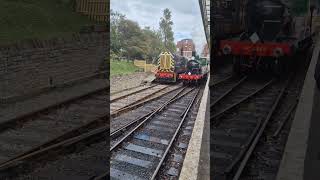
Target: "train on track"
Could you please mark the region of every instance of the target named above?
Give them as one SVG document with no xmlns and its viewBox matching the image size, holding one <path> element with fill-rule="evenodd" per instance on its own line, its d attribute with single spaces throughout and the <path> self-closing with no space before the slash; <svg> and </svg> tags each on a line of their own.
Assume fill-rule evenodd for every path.
<svg viewBox="0 0 320 180">
<path fill-rule="evenodd" d="M 228 59 L 232 59 L 234 72 L 239 73 L 249 70 L 261 71 L 270 71 L 278 74 L 285 71 L 291 63 L 296 52 L 306 49 L 311 43 L 310 33 L 308 33 L 309 29 L 305 22 L 306 18 L 302 19 L 303 23 L 294 17 L 290 12 L 290 8 L 280 0 L 216 0 L 213 6 L 214 33 L 213 48 L 214 61 L 220 61 Z"/>
<path fill-rule="evenodd" d="M 208 67 L 208 63 L 207 59 L 203 58 L 198 58 L 200 59 L 193 59 L 187 62 L 187 65 L 186 70 L 184 73 L 180 74 L 178 79 L 183 80 L 181 81 L 185 84 L 197 84 L 202 82 L 206 80 L 209 72 Z"/>
<path fill-rule="evenodd" d="M 156 81 L 159 82 L 176 82 L 181 81 L 185 83 L 197 83 L 201 82 L 207 78 L 208 74 L 208 62 L 205 58 L 199 59 L 201 58 L 189 60 L 182 56 L 177 55 L 169 52 L 162 52 L 159 57 L 158 60 L 157 71 L 155 75 L 156 77 Z"/>
<path fill-rule="evenodd" d="M 176 82 L 178 79 L 179 74 L 184 73 L 186 70 L 186 66 L 188 61 L 185 57 L 177 55 L 178 54 L 173 54 L 169 52 L 162 52 L 159 56 L 158 60 L 157 71 L 155 75 L 156 77 L 156 81 L 159 82 Z"/>
</svg>

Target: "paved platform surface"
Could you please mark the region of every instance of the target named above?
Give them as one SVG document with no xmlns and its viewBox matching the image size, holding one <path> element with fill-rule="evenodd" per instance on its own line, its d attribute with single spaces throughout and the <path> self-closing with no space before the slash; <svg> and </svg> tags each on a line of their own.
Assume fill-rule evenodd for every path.
<svg viewBox="0 0 320 180">
<path fill-rule="evenodd" d="M 46 107 L 53 106 L 51 105 L 63 102 L 67 99 L 71 99 L 88 93 L 100 89 L 107 88 L 109 83 L 106 79 L 95 79 L 71 86 L 62 88 L 58 88 L 45 93 L 39 95 L 29 99 L 5 105 L 0 108 L 0 124 L 14 118 L 20 117 Z"/>
<path fill-rule="evenodd" d="M 312 115 L 310 126 L 309 135 L 307 144 L 308 144 L 305 161 L 304 164 L 305 164 L 304 169 L 304 180 L 320 180 L 320 128 L 320 91 L 319 89 L 315 89 L 313 106 Z"/>
<path fill-rule="evenodd" d="M 209 87 L 210 77 L 209 77 L 206 84 L 205 90 L 204 90 L 199 109 L 195 123 L 190 141 L 188 147 L 186 155 L 184 160 L 182 169 L 180 175 L 179 180 L 210 180 L 210 152 L 209 145 L 210 147 L 209 140 L 210 133 L 209 118 L 209 102 L 210 104 Z"/>
<path fill-rule="evenodd" d="M 293 120 L 290 132 L 278 173 L 277 180 L 315 180 L 320 179 L 320 161 L 319 163 L 320 155 L 320 140 L 319 142 L 320 134 L 320 118 L 319 113 L 320 109 L 319 102 L 319 92 L 317 92 L 314 75 L 316 64 L 319 58 L 320 44 L 320 38 L 316 37 L 316 42 L 312 57 L 302 90 L 294 119 Z"/>
<path fill-rule="evenodd" d="M 206 118 L 204 124 L 204 129 L 202 142 L 201 146 L 200 159 L 199 163 L 200 165 L 198 168 L 198 176 L 197 180 L 209 180 L 210 178 L 210 110 L 206 111 Z M 210 107 L 210 101 L 208 97 L 207 103 L 207 107 Z M 209 96 L 210 98 L 210 95 Z"/>
</svg>

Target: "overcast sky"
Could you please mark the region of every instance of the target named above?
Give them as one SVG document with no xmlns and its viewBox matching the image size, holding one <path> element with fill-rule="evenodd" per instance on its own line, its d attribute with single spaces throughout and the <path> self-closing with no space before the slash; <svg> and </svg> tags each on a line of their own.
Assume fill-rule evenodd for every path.
<svg viewBox="0 0 320 180">
<path fill-rule="evenodd" d="M 206 42 L 202 22 L 200 10 L 198 0 L 111 0 L 111 9 L 112 9 L 126 15 L 128 19 L 138 22 L 141 27 L 149 26 L 153 29 L 159 29 L 159 22 L 165 8 L 169 8 L 172 13 L 173 29 L 175 42 L 176 42 L 182 39 L 189 38 L 193 39 L 196 46 L 197 53 L 200 54 L 204 45 Z"/>
</svg>

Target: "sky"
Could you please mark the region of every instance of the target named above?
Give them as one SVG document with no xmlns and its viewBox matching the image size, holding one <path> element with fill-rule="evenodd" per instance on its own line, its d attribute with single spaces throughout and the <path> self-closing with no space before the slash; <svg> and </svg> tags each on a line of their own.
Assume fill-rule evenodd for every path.
<svg viewBox="0 0 320 180">
<path fill-rule="evenodd" d="M 125 15 L 129 19 L 138 22 L 141 28 L 148 26 L 152 29 L 159 29 L 159 23 L 162 16 L 164 8 L 169 8 L 171 12 L 173 24 L 174 37 L 175 43 L 182 39 L 188 38 L 193 39 L 196 47 L 197 54 L 200 54 L 206 42 L 204 29 L 203 28 L 200 10 L 198 0 L 111 0 L 111 9 Z"/>
</svg>

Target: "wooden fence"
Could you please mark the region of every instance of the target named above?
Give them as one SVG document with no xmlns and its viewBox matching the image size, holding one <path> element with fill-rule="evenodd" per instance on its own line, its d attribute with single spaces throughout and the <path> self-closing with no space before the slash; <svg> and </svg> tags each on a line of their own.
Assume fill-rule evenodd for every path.
<svg viewBox="0 0 320 180">
<path fill-rule="evenodd" d="M 89 16 L 90 19 L 95 21 L 102 22 L 107 22 L 107 19 L 109 11 L 109 0 L 76 0 L 76 11 L 85 15 Z"/>
<path fill-rule="evenodd" d="M 134 60 L 134 65 L 140 68 L 143 68 L 144 70 L 144 72 L 151 72 L 155 73 L 157 69 L 157 66 L 156 66 L 152 64 L 147 64 L 146 61 L 142 60 Z"/>
</svg>

